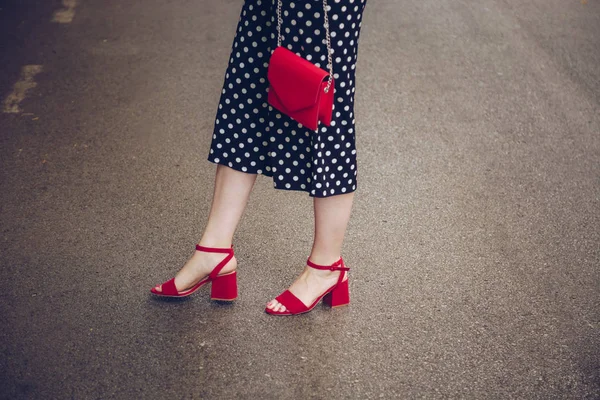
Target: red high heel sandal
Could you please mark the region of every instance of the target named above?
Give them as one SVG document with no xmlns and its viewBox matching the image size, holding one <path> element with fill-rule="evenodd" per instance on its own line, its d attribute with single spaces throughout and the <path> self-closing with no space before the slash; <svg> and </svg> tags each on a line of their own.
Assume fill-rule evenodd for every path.
<svg viewBox="0 0 600 400">
<path fill-rule="evenodd" d="M 176 288 L 174 278 L 162 284 L 162 290 L 158 291 L 154 288 L 151 289 L 151 293 L 163 297 L 186 297 L 192 294 L 207 283 L 212 282 L 211 295 L 211 300 L 228 301 L 234 301 L 237 297 L 237 278 L 236 271 L 231 272 L 220 276 L 219 273 L 222 269 L 234 256 L 233 248 L 212 248 L 196 245 L 196 250 L 199 251 L 217 253 L 225 253 L 227 255 L 212 271 L 209 275 L 201 280 L 190 288 L 179 292 Z"/>
<path fill-rule="evenodd" d="M 309 267 L 321 270 L 340 271 L 338 282 L 327 290 L 321 295 L 308 307 L 292 293 L 288 290 L 285 291 L 275 299 L 286 307 L 286 311 L 282 312 L 266 308 L 265 310 L 268 314 L 275 315 L 292 315 L 304 313 L 311 311 L 317 305 L 322 298 L 324 303 L 331 307 L 338 307 L 346 305 L 350 303 L 349 292 L 349 286 L 348 279 L 344 280 L 346 273 L 349 269 L 345 265 L 341 257 L 340 259 L 330 266 L 326 266 L 318 265 L 308 260 L 307 264 Z"/>
</svg>

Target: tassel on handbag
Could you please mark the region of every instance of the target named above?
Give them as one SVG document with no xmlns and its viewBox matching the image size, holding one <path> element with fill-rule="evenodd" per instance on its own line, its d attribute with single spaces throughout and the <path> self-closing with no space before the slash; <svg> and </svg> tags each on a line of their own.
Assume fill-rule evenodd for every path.
<svg viewBox="0 0 600 400">
<path fill-rule="evenodd" d="M 319 121 L 327 126 L 331 126 L 334 96 L 334 89 L 333 68 L 328 16 L 327 11 L 327 0 L 323 0 L 328 59 L 329 72 L 320 68 L 286 48 L 281 46 L 281 27 L 282 23 L 281 12 L 282 1 L 278 0 L 277 14 L 278 20 L 278 45 L 271 55 L 267 75 L 269 82 L 268 103 L 278 110 L 310 129 L 317 130 Z"/>
</svg>

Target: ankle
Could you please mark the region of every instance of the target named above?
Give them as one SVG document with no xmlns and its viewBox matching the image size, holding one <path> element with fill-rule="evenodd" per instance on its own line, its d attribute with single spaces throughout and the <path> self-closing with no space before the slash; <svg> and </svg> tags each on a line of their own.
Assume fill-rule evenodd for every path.
<svg viewBox="0 0 600 400">
<path fill-rule="evenodd" d="M 197 244 L 203 247 L 216 248 L 223 248 L 227 249 L 232 247 L 232 240 L 230 239 L 211 238 L 207 238 L 203 237 Z"/>
<path fill-rule="evenodd" d="M 314 253 L 313 251 L 309 257 L 309 261 L 310 261 L 315 264 L 319 265 L 328 266 L 333 264 L 337 262 L 341 257 L 339 254 L 332 254 Z"/>
</svg>

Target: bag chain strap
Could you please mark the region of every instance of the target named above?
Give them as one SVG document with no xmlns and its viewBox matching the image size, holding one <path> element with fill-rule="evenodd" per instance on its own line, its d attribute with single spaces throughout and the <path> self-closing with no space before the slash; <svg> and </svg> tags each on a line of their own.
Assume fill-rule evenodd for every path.
<svg viewBox="0 0 600 400">
<path fill-rule="evenodd" d="M 326 32 L 326 39 L 328 56 L 328 60 L 329 76 L 327 85 L 325 89 L 324 88 L 325 93 L 328 93 L 330 89 L 332 84 L 333 74 L 333 66 L 331 46 L 331 41 L 329 29 L 329 22 L 327 10 L 327 0 L 323 0 L 324 21 L 324 25 Z M 281 46 L 282 39 L 281 30 L 281 26 L 283 22 L 282 15 L 281 17 L 282 0 L 278 0 L 277 11 L 277 15 L 278 23 L 277 27 L 278 37 L 278 47 Z"/>
</svg>

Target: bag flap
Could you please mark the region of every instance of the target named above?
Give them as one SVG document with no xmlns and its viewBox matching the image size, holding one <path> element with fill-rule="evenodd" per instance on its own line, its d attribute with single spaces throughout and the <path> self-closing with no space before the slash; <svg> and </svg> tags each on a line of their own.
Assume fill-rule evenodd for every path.
<svg viewBox="0 0 600 400">
<path fill-rule="evenodd" d="M 278 47 L 271 56 L 267 75 L 271 88 L 284 106 L 291 111 L 297 111 L 315 105 L 319 97 L 319 92 L 322 88 L 321 83 L 329 76 L 328 72 L 320 68 L 284 47 Z"/>
</svg>

